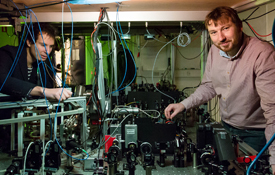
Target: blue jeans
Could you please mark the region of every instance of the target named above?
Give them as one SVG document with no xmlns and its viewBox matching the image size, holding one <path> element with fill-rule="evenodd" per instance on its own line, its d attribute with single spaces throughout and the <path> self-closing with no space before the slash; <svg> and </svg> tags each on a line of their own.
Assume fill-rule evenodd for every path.
<svg viewBox="0 0 275 175">
<path fill-rule="evenodd" d="M 265 130 L 264 128 L 254 129 L 248 129 L 244 130 L 238 129 L 222 121 L 222 123 L 224 127 L 229 133 L 231 135 L 238 135 L 240 139 L 241 139 L 251 147 L 257 151 L 260 152 L 263 147 L 265 146 L 266 142 L 265 134 Z"/>
</svg>

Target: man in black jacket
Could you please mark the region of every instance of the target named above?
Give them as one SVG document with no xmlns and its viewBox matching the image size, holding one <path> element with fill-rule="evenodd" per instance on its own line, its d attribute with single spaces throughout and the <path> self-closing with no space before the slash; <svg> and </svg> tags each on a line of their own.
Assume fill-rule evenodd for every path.
<svg viewBox="0 0 275 175">
<path fill-rule="evenodd" d="M 64 100 L 72 96 L 72 92 L 66 89 L 64 89 L 62 93 L 62 88 L 53 88 L 54 84 L 52 80 L 53 76 L 49 75 L 53 72 L 47 67 L 47 61 L 49 66 L 49 63 L 48 55 L 52 53 L 55 40 L 55 30 L 50 24 L 40 24 L 40 26 L 36 23 L 30 29 L 31 33 L 28 34 L 25 47 L 21 48 L 12 46 L 5 46 L 0 49 L 0 92 L 11 96 L 9 99 L 15 101 L 30 98 L 45 98 L 53 100 Z M 10 139 L 9 138 L 9 126 L 1 125 L 0 128 L 0 133 L 6 133 L 0 139 L 0 151 L 8 151 Z M 0 111 L 0 119 L 10 118 L 11 116 L 10 109 L 5 109 Z M 2 97 L 0 101 L 3 101 Z M 42 34 L 40 31 L 41 28 Z"/>
<path fill-rule="evenodd" d="M 55 29 L 51 25 L 47 24 L 41 24 L 39 29 L 39 27 L 37 23 L 30 27 L 31 35 L 29 32 L 26 42 L 26 47 L 22 48 L 22 52 L 17 54 L 18 47 L 9 46 L 5 46 L 0 49 L 0 85 L 1 93 L 7 94 L 11 96 L 16 100 L 28 97 L 45 97 L 48 99 L 53 99 L 58 100 L 61 96 L 61 100 L 64 100 L 72 96 L 72 92 L 66 89 L 64 89 L 62 93 L 62 88 L 53 88 L 53 84 L 50 80 L 49 69 L 46 65 L 45 62 L 50 54 L 53 50 L 54 45 L 55 41 Z M 15 61 L 17 55 L 18 61 L 18 62 Z M 40 28 L 41 28 L 42 33 L 40 32 Z M 34 44 L 33 39 L 35 42 Z"/>
</svg>

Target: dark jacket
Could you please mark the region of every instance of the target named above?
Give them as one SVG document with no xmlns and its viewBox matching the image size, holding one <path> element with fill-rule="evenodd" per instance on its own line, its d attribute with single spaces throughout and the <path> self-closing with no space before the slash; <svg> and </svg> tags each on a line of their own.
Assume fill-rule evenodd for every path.
<svg viewBox="0 0 275 175">
<path fill-rule="evenodd" d="M 0 84 L 2 88 L 2 90 L 0 92 L 8 95 L 12 96 L 14 100 L 22 99 L 22 97 L 27 97 L 27 96 L 31 89 L 33 89 L 35 86 L 40 85 L 41 87 L 39 72 L 38 74 L 38 69 L 37 62 L 33 62 L 33 67 L 31 75 L 30 80 L 28 80 L 27 56 L 27 52 L 25 47 L 23 48 L 21 53 L 17 63 L 15 61 L 15 67 L 13 73 L 8 77 L 6 81 L 5 80 L 10 70 L 15 59 L 17 53 L 18 47 L 11 46 L 6 46 L 0 48 Z M 41 63 L 40 66 L 39 64 L 41 76 L 43 83 L 43 87 L 51 88 L 53 87 L 53 83 L 46 71 L 43 67 Z M 48 67 L 49 72 L 51 72 L 49 68 Z M 47 83 L 46 81 L 45 83 L 45 79 L 46 78 Z M 4 86 L 2 87 L 2 86 L 4 82 Z M 44 67 L 46 66 L 44 63 Z M 45 78 L 45 75 L 46 72 L 46 77 Z"/>
</svg>

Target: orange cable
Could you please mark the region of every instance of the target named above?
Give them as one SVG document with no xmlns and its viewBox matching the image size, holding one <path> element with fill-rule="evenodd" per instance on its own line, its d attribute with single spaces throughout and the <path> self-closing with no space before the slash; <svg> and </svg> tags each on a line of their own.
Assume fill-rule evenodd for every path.
<svg viewBox="0 0 275 175">
<path fill-rule="evenodd" d="M 93 43 L 92 37 L 94 33 L 97 29 L 97 26 L 95 26 L 94 30 L 91 34 L 91 42 L 94 53 L 95 53 L 95 51 Z M 100 15 L 98 21 L 99 22 L 103 14 L 102 11 L 102 9 L 100 9 Z"/>
</svg>

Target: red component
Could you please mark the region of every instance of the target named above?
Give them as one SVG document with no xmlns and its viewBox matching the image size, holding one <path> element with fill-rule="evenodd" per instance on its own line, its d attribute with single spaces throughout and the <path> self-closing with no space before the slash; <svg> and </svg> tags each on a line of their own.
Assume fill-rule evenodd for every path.
<svg viewBox="0 0 275 175">
<path fill-rule="evenodd" d="M 105 153 L 107 153 L 109 149 L 113 144 L 113 139 L 114 141 L 115 137 L 111 137 L 109 140 L 110 135 L 105 135 L 105 140 L 106 144 L 105 142 Z M 106 141 L 107 139 L 108 141 L 106 143 Z"/>
<path fill-rule="evenodd" d="M 156 83 L 156 87 L 159 88 L 160 84 L 161 83 Z"/>
<path fill-rule="evenodd" d="M 7 27 L 2 27 L 2 32 L 7 32 Z"/>
<path fill-rule="evenodd" d="M 253 161 L 256 157 L 256 155 L 251 156 L 239 157 L 238 156 L 237 161 L 240 163 L 249 163 Z"/>
<path fill-rule="evenodd" d="M 140 57 L 140 52 L 138 52 L 137 57 Z"/>
<path fill-rule="evenodd" d="M 101 123 L 97 120 L 92 120 L 91 123 L 93 125 L 99 125 Z"/>
</svg>

